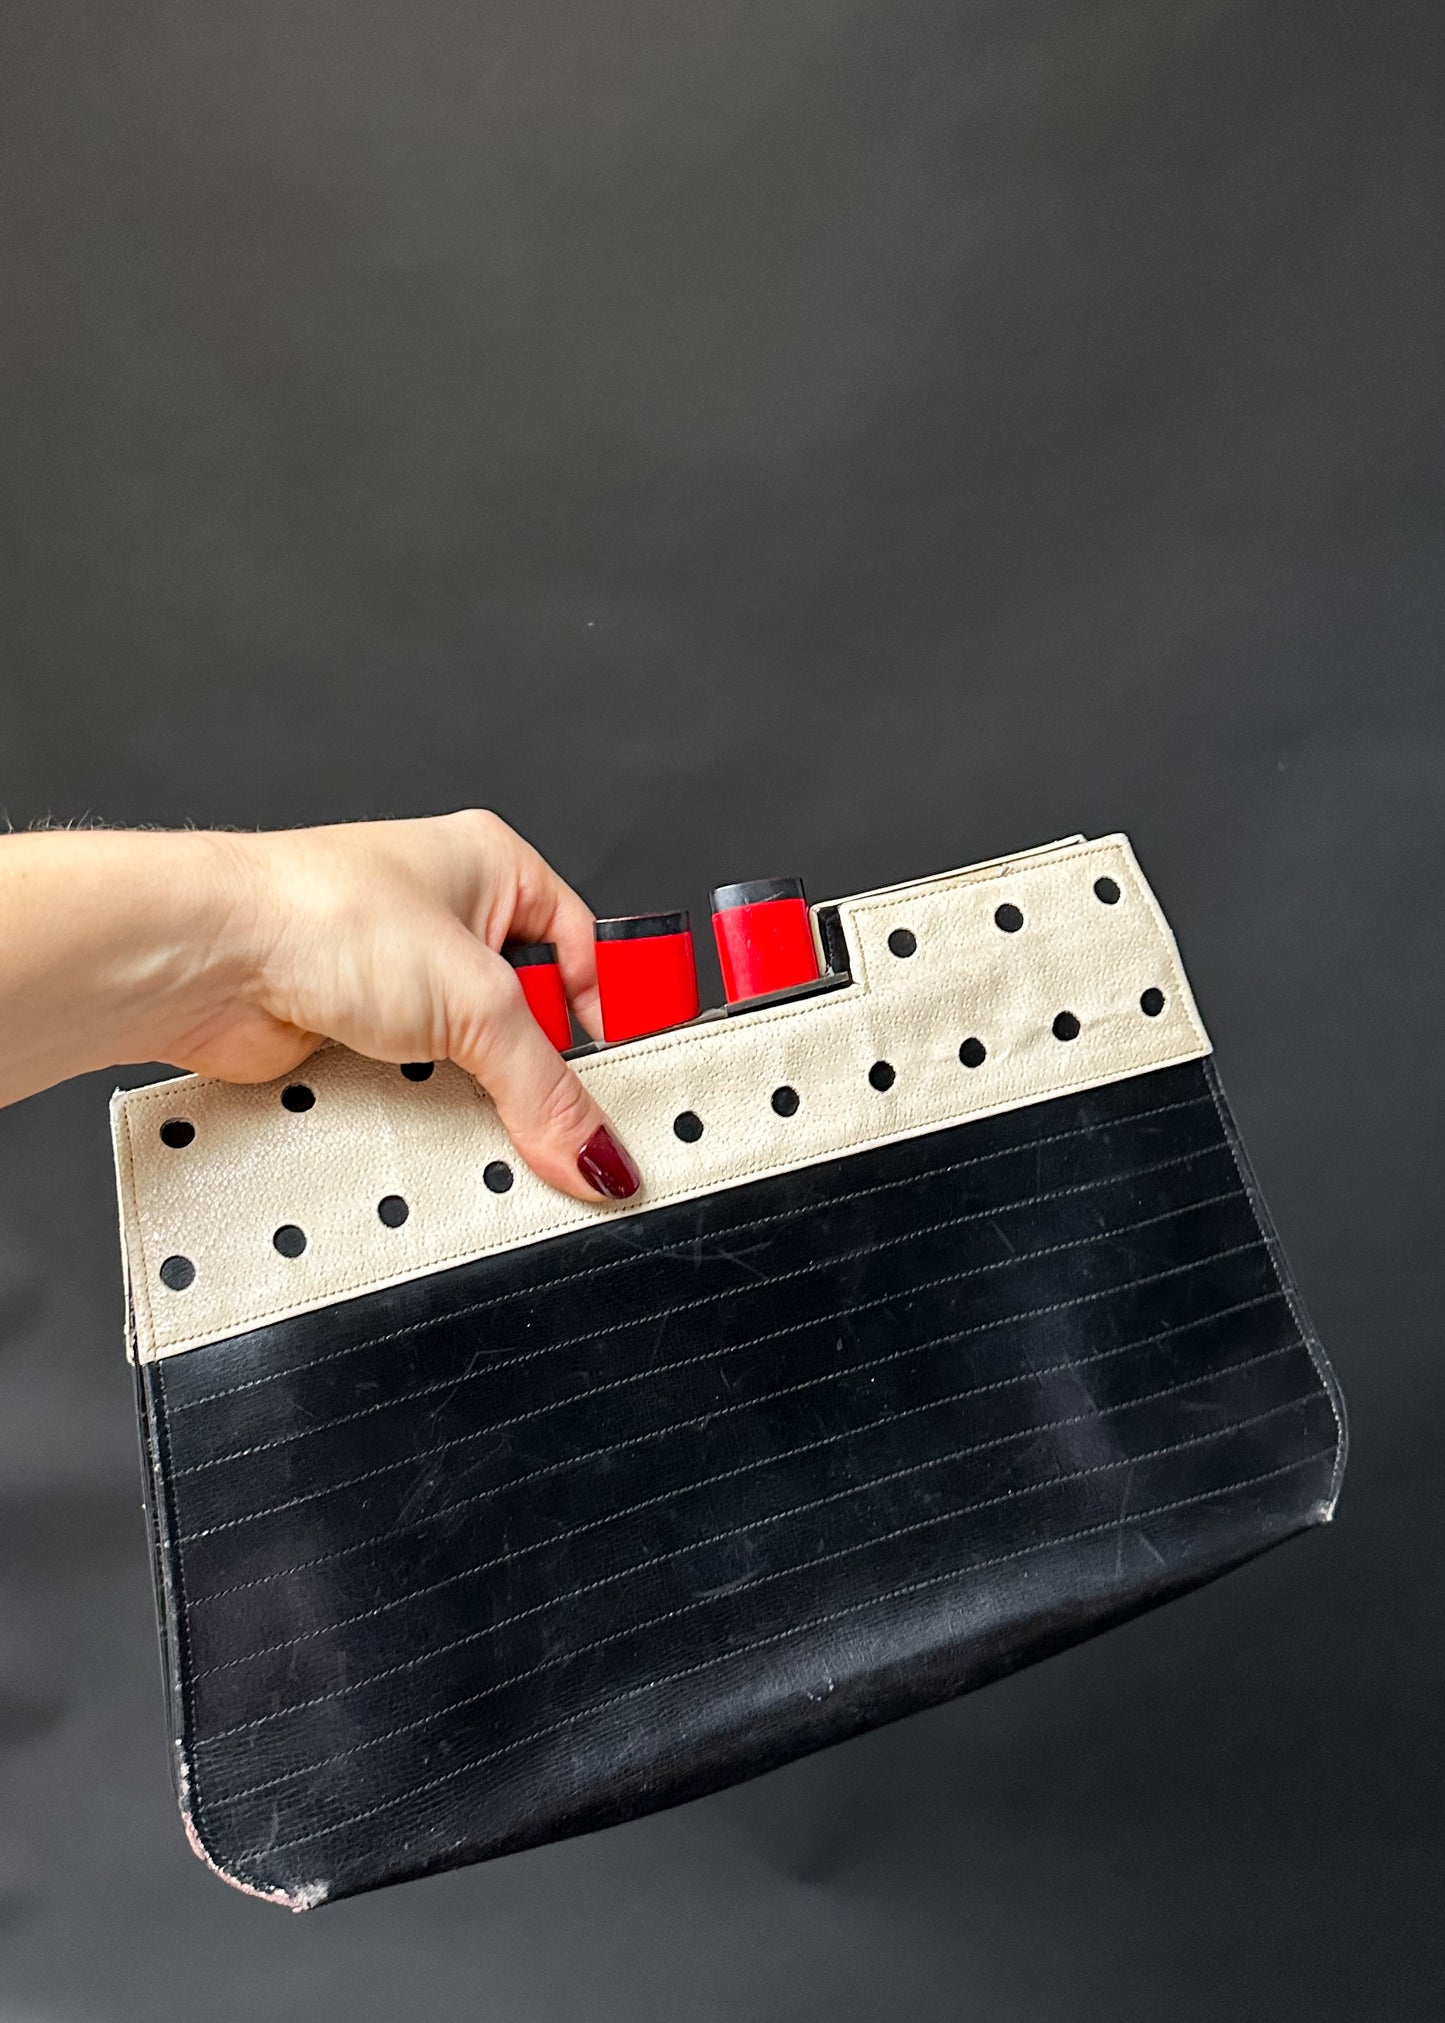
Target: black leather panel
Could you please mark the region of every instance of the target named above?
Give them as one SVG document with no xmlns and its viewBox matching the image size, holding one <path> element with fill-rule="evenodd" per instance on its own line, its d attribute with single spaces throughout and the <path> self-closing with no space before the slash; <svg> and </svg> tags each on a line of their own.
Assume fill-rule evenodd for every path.
<svg viewBox="0 0 1445 2023">
<path fill-rule="evenodd" d="M 193 1828 L 217 1866 L 256 1888 L 331 1897 L 631 1816 L 715 1787 L 975 1685 L 1190 1587 L 1329 1514 L 1344 1458 L 1337 1392 L 1285 1283 L 1208 1063 L 1191 1063 L 544 1242 L 167 1359 L 139 1373 L 183 1785 Z"/>
</svg>

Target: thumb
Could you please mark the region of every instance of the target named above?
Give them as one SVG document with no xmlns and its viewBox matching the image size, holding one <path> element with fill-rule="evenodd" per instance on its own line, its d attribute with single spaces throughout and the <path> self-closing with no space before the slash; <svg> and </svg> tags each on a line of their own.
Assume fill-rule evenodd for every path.
<svg viewBox="0 0 1445 2023">
<path fill-rule="evenodd" d="M 512 966 L 460 926 L 442 982 L 450 1058 L 483 1085 L 521 1159 L 548 1184 L 589 1203 L 631 1198 L 641 1185 L 638 1169 L 585 1084 L 546 1038 L 528 1006 Z"/>
</svg>

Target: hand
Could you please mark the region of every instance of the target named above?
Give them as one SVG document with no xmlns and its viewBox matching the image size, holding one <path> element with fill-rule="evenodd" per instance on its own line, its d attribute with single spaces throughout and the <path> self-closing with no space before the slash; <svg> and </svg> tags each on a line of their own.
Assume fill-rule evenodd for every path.
<svg viewBox="0 0 1445 2023">
<path fill-rule="evenodd" d="M 0 1097 L 5 1101 L 85 1068 L 153 1058 L 233 1081 L 263 1081 L 291 1072 L 324 1036 L 383 1061 L 450 1059 L 475 1076 L 491 1097 L 520 1156 L 547 1182 L 581 1199 L 624 1198 L 637 1191 L 638 1173 L 599 1107 L 532 1018 L 515 973 L 498 951 L 506 937 L 555 942 L 565 988 L 583 1029 L 600 1037 L 591 913 L 537 852 L 493 813 L 470 811 L 429 819 L 340 825 L 285 832 L 68 832 L 0 837 L 0 942 L 18 954 L 0 983 Z"/>
</svg>

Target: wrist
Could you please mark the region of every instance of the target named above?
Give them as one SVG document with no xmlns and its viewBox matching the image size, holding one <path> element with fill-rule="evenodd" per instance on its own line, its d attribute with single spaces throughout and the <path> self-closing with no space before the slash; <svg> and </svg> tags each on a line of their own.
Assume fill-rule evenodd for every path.
<svg viewBox="0 0 1445 2023">
<path fill-rule="evenodd" d="M 142 1057 L 180 1061 L 195 1049 L 196 1036 L 218 1018 L 257 1006 L 262 992 L 270 914 L 266 861 L 257 836 L 223 831 L 187 831 L 132 837 L 128 855 L 133 880 L 128 901 L 130 945 L 138 954 L 133 973 L 120 988 L 145 1030 L 129 1042 L 147 1041 Z"/>
<path fill-rule="evenodd" d="M 131 1061 L 180 1060 L 185 1036 L 254 990 L 260 962 L 260 877 L 242 838 L 224 832 L 76 831 L 29 832 L 0 839 L 0 940 L 9 952 L 0 986 L 0 1100 L 8 1100 L 75 1073 Z"/>
</svg>

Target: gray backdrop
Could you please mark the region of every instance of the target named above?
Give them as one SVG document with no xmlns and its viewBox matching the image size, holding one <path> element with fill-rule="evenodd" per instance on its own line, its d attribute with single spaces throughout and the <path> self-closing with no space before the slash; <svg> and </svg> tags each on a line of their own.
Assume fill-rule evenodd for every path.
<svg viewBox="0 0 1445 2023">
<path fill-rule="evenodd" d="M 1 803 L 9 818 L 267 824 L 493 805 L 548 853 L 601 912 L 704 905 L 713 882 L 796 871 L 819 899 L 1083 830 L 1128 829 L 1176 927 L 1250 1148 L 1353 1412 L 1354 1451 L 1338 1521 L 1176 1605 L 985 1692 L 667 1816 L 294 1919 L 226 1890 L 186 1850 L 169 1786 L 119 1286 L 101 1076 L 0 1113 L 0 2019 L 7 2023 L 433 2019 L 987 2023 L 1408 2023 L 1441 2015 L 1442 1579 L 1438 1539 L 1445 713 L 1440 0 L 712 0 L 6 0 L 0 13 Z"/>
</svg>

